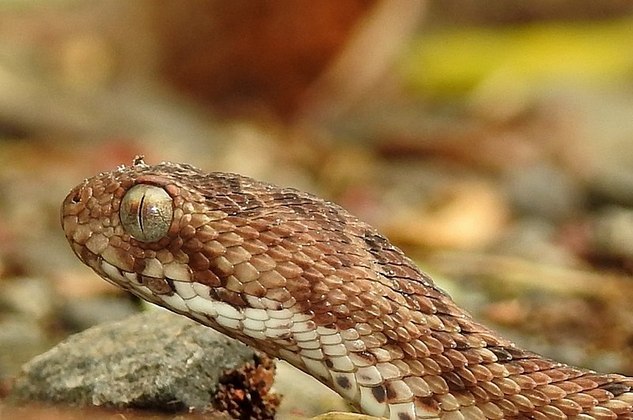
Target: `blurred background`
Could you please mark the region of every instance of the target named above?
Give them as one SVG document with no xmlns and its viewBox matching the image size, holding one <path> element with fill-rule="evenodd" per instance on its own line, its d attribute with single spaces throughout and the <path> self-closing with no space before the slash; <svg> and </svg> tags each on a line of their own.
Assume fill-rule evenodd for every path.
<svg viewBox="0 0 633 420">
<path fill-rule="evenodd" d="M 575 365 L 633 375 L 633 62 L 633 3 L 624 0 L 492 1 L 458 0 L 376 0 L 190 1 L 0 0 L 0 396 L 6 393 L 20 365 L 76 331 L 138 311 L 141 305 L 95 276 L 72 255 L 59 226 L 59 205 L 69 190 L 85 178 L 130 162 L 139 153 L 151 164 L 167 160 L 189 163 L 209 171 L 229 171 L 312 192 L 338 203 L 376 227 L 414 258 L 459 304 L 524 347 Z M 294 415 L 315 415 L 331 406 L 308 407 L 305 399 L 302 406 L 285 408 Z"/>
</svg>

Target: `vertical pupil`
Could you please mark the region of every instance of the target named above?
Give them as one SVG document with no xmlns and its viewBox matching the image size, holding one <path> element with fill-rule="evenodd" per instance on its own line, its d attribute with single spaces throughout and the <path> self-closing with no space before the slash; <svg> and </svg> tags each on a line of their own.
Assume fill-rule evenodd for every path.
<svg viewBox="0 0 633 420">
<path fill-rule="evenodd" d="M 137 240 L 144 242 L 153 242 L 158 240 L 165 236 L 168 232 L 173 219 L 173 203 L 172 199 L 164 189 L 156 186 L 144 184 L 138 184 L 131 188 L 124 196 L 121 203 L 119 212 L 121 223 L 125 231 Z"/>
<path fill-rule="evenodd" d="M 138 208 L 138 222 L 141 232 L 144 232 L 144 228 L 145 208 L 145 204 L 146 192 L 141 196 Z"/>
</svg>

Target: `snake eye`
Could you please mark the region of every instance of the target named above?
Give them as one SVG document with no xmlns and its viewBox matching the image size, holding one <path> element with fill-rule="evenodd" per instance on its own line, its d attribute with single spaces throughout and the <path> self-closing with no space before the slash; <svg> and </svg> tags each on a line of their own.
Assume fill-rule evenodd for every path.
<svg viewBox="0 0 633 420">
<path fill-rule="evenodd" d="M 168 193 L 162 188 L 145 184 L 138 184 L 131 188 L 124 196 L 121 202 L 119 213 L 122 225 L 126 232 L 136 239 L 142 242 L 153 242 L 158 240 L 166 235 L 170 227 L 173 217 L 173 211 L 172 200 Z"/>
</svg>

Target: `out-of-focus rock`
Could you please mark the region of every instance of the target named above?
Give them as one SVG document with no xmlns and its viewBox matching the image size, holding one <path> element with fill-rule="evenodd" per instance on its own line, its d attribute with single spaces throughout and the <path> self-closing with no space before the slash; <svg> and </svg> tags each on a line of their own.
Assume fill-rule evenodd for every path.
<svg viewBox="0 0 633 420">
<path fill-rule="evenodd" d="M 554 222 L 570 218 L 582 208 L 585 200 L 584 192 L 579 182 L 563 171 L 561 168 L 545 164 L 536 164 L 531 166 L 517 168 L 509 173 L 506 179 L 506 192 L 513 207 L 522 214 L 543 219 Z"/>
<path fill-rule="evenodd" d="M 120 321 L 139 312 L 140 305 L 135 305 L 133 301 L 111 296 L 95 296 L 93 297 L 81 297 L 73 299 L 69 299 L 60 310 L 59 316 L 66 328 L 71 331 L 78 332 L 94 326 L 108 322 Z"/>
<path fill-rule="evenodd" d="M 545 264 L 564 267 L 577 267 L 579 264 L 579 259 L 571 251 L 558 241 L 558 232 L 555 226 L 539 218 L 523 218 L 516 221 L 512 226 L 505 230 L 500 240 L 491 247 L 491 250 L 501 255 L 512 256 L 539 262 Z"/>
<path fill-rule="evenodd" d="M 12 377 L 26 361 L 48 348 L 51 344 L 51 333 L 49 325 L 54 319 L 59 300 L 50 284 L 46 279 L 37 277 L 14 277 L 1 281 L 0 306 L 0 380 L 5 377 Z"/>
<path fill-rule="evenodd" d="M 38 322 L 18 314 L 12 314 L 0 316 L 0 381 L 6 378 L 11 378 L 15 373 L 19 371 L 21 365 L 39 353 L 47 349 L 50 345 L 50 341 L 43 327 Z"/>
<path fill-rule="evenodd" d="M 226 394 L 239 395 L 248 401 L 235 402 L 253 418 L 270 418 L 278 402 L 276 397 L 267 394 L 275 371 L 265 356 L 259 356 L 252 349 L 213 330 L 180 316 L 161 311 L 140 314 L 120 322 L 101 325 L 72 336 L 57 346 L 27 363 L 15 383 L 10 396 L 12 400 L 23 403 L 33 401 L 62 402 L 73 405 L 87 405 L 146 408 L 171 411 L 197 409 L 208 410 L 218 406 L 227 407 Z M 236 381 L 226 380 L 228 372 L 240 372 L 246 379 L 250 371 L 256 372 L 258 380 L 254 387 L 244 387 L 239 393 L 235 392 Z M 223 393 L 221 405 L 217 402 L 218 392 Z M 258 366 L 267 366 L 263 372 Z M 250 379 L 244 381 L 251 385 Z"/>
</svg>

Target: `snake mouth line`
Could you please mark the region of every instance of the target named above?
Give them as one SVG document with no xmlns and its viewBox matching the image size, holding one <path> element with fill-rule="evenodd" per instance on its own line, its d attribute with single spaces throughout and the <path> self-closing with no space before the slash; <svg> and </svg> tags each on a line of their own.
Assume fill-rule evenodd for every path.
<svg viewBox="0 0 633 420">
<path fill-rule="evenodd" d="M 271 309 L 252 307 L 238 308 L 226 303 L 211 298 L 211 287 L 195 282 L 163 278 L 154 278 L 123 270 L 110 263 L 102 256 L 98 260 L 102 277 L 108 281 L 158 305 L 186 314 L 199 321 L 205 323 L 212 321 L 218 324 L 225 329 L 242 332 L 249 337 L 263 340 L 272 339 L 287 340 L 293 336 L 316 328 L 310 316 L 296 313 L 288 309 Z M 262 303 L 253 298 L 252 303 Z"/>
</svg>

